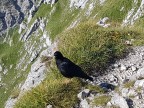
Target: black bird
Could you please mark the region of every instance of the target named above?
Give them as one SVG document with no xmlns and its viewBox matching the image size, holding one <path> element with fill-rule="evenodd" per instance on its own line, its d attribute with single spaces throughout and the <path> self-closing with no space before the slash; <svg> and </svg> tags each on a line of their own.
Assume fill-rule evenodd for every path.
<svg viewBox="0 0 144 108">
<path fill-rule="evenodd" d="M 85 73 L 83 72 L 81 68 L 77 65 L 75 64 L 67 58 L 62 55 L 61 52 L 57 51 L 54 53 L 54 54 L 56 62 L 57 67 L 59 71 L 60 71 L 62 75 L 68 78 L 79 77 L 79 78 L 90 79 L 88 80 L 93 81 L 93 78 L 89 76 Z"/>
</svg>

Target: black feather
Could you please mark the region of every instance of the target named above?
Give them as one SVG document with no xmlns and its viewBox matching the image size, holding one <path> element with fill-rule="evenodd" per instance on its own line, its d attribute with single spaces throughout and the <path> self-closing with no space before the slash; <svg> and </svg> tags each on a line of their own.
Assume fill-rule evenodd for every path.
<svg viewBox="0 0 144 108">
<path fill-rule="evenodd" d="M 57 51 L 54 53 L 54 54 L 56 62 L 57 67 L 63 76 L 68 77 L 66 78 L 80 77 L 78 78 L 90 79 L 88 80 L 93 81 L 93 78 L 89 76 L 85 73 L 83 72 L 81 68 L 77 65 L 75 64 L 67 58 L 62 56 L 61 52 Z"/>
</svg>

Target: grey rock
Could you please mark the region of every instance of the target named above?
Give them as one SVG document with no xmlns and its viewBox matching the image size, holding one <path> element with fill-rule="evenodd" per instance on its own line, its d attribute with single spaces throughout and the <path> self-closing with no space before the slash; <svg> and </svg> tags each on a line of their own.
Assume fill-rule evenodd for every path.
<svg viewBox="0 0 144 108">
<path fill-rule="evenodd" d="M 52 108 L 52 105 L 49 105 L 45 108 Z"/>
<path fill-rule="evenodd" d="M 10 98 L 6 101 L 5 106 L 5 108 L 13 108 L 16 102 L 17 102 L 17 98 L 14 99 Z"/>
<path fill-rule="evenodd" d="M 77 96 L 80 100 L 82 100 L 89 96 L 90 94 L 90 90 L 88 89 L 84 89 L 84 90 L 80 92 Z"/>
<path fill-rule="evenodd" d="M 123 88 L 121 92 L 123 97 L 127 97 L 127 95 L 129 91 L 129 89 L 127 88 Z"/>
<path fill-rule="evenodd" d="M 144 87 L 144 79 L 142 80 L 137 80 L 134 84 L 135 89 L 136 88 L 140 87 Z"/>
<path fill-rule="evenodd" d="M 137 76 L 139 77 L 143 77 L 144 75 L 144 68 L 142 68 L 137 71 Z"/>
<path fill-rule="evenodd" d="M 125 99 L 121 96 L 117 94 L 115 94 L 111 99 L 112 106 L 113 105 L 115 105 L 121 108 L 129 108 L 129 107 Z"/>
<path fill-rule="evenodd" d="M 125 71 L 127 69 L 125 65 L 121 64 L 120 69 L 121 71 Z"/>
<path fill-rule="evenodd" d="M 132 71 L 136 71 L 137 68 L 134 66 L 131 67 Z"/>
<path fill-rule="evenodd" d="M 99 19 L 101 20 L 97 22 L 97 25 L 101 26 L 105 28 L 109 27 L 110 25 L 111 24 L 106 24 L 106 21 L 110 19 L 107 17 L 102 18 L 104 19 Z"/>
<path fill-rule="evenodd" d="M 81 101 L 80 104 L 80 108 L 90 108 L 90 107 L 86 99 L 85 99 Z"/>
</svg>

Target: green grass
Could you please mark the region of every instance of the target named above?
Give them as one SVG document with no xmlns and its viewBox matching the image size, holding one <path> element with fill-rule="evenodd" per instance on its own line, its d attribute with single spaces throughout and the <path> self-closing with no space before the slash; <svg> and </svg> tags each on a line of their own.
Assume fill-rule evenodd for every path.
<svg viewBox="0 0 144 108">
<path fill-rule="evenodd" d="M 12 29 L 8 32 L 9 36 L 10 39 L 13 40 L 11 46 L 10 46 L 8 42 L 9 42 L 9 40 L 5 40 L 7 41 L 3 43 L 0 43 L 0 64 L 3 64 L 3 72 L 5 68 L 6 69 L 8 70 L 8 71 L 6 75 L 5 76 L 2 72 L 1 76 L 2 74 L 2 81 L 4 84 L 5 85 L 0 88 L 0 107 L 3 108 L 4 106 L 5 101 L 6 101 L 11 94 L 12 94 L 12 97 L 15 97 L 17 93 L 16 92 L 14 93 L 13 91 L 14 87 L 20 83 L 20 82 L 24 80 L 24 76 L 23 75 L 24 73 L 22 73 L 24 71 L 20 70 L 20 71 L 16 69 L 16 65 L 20 59 L 20 54 L 19 54 L 22 49 L 23 43 L 19 41 L 19 35 L 17 31 L 18 28 L 14 28 Z M 21 73 L 21 76 L 22 77 L 16 78 L 16 76 Z M 29 70 L 28 68 L 25 73 L 26 75 L 27 70 L 28 72 Z M 12 65 L 12 68 L 9 67 Z"/>
<path fill-rule="evenodd" d="M 117 21 L 120 22 L 124 19 L 130 9 L 132 8 L 133 2 L 132 0 L 126 0 L 128 1 L 122 0 L 108 0 L 108 2 L 107 0 L 105 4 L 104 4 L 99 12 L 98 16 L 101 18 L 106 17 L 110 18 L 110 20 L 117 22 Z M 122 11 L 120 11 L 123 6 L 124 8 L 124 10 Z"/>
<path fill-rule="evenodd" d="M 95 26 L 95 21 L 90 21 L 86 22 L 79 25 L 77 27 L 70 30 L 64 32 L 60 34 L 58 38 L 59 40 L 58 46 L 60 50 L 64 55 L 65 56 L 69 58 L 77 64 L 82 67 L 82 69 L 90 74 L 91 74 L 91 70 L 102 70 L 106 68 L 111 61 L 112 59 L 117 58 L 117 59 L 121 57 L 125 53 L 125 49 L 128 47 L 124 44 L 125 40 L 133 38 L 138 39 L 134 36 L 139 36 L 140 34 L 135 31 L 129 30 L 130 29 L 114 28 L 110 28 L 104 29 L 96 25 Z M 60 73 L 55 69 L 55 65 L 53 64 L 49 64 L 49 62 L 47 67 L 52 66 L 46 79 L 40 85 L 25 93 L 16 104 L 14 108 L 26 108 L 24 107 L 31 108 L 43 108 L 50 104 L 54 107 L 57 108 L 69 108 L 73 106 L 78 102 L 77 95 L 82 86 L 86 86 L 85 87 L 103 94 L 103 90 L 96 86 L 95 87 L 84 84 L 82 84 L 82 82 L 75 78 L 70 81 L 66 84 L 66 78 L 62 77 Z M 95 105 L 104 105 L 110 100 L 110 96 L 104 96 L 97 97 L 94 101 Z M 46 63 L 47 61 L 47 57 L 42 57 L 41 60 Z"/>
<path fill-rule="evenodd" d="M 125 88 L 132 88 L 134 85 L 135 81 L 128 81 L 130 82 L 126 82 L 124 85 Z"/>
<path fill-rule="evenodd" d="M 59 49 L 64 55 L 65 56 L 69 58 L 74 62 L 81 66 L 84 70 L 90 73 L 91 70 L 102 70 L 106 68 L 110 62 L 116 58 L 119 58 L 123 56 L 124 53 L 127 46 L 124 43 L 126 39 L 138 37 L 138 33 L 133 31 L 120 28 L 110 28 L 104 29 L 96 25 L 95 26 L 95 21 L 88 21 L 88 22 L 80 24 L 79 26 L 75 28 L 65 32 L 58 37 L 58 38 L 60 41 L 58 45 L 59 47 Z"/>
<path fill-rule="evenodd" d="M 94 91 L 98 93 L 102 93 L 101 94 L 105 93 L 104 89 L 97 85 L 93 86 L 95 85 L 86 85 L 86 89 L 87 88 L 92 91 Z"/>
<path fill-rule="evenodd" d="M 86 9 L 83 10 L 79 9 L 69 9 L 69 1 L 65 0 L 59 0 L 51 9 L 50 5 L 42 4 L 28 25 L 28 29 L 36 19 L 40 17 L 45 17 L 48 22 L 46 26 L 46 30 L 47 30 L 51 38 L 54 39 L 58 36 L 59 41 L 59 49 L 65 56 L 69 58 L 77 64 L 82 67 L 85 72 L 92 74 L 92 70 L 97 70 L 97 72 L 105 69 L 113 59 L 117 59 L 123 56 L 127 47 L 124 43 L 125 40 L 134 39 L 134 46 L 140 45 L 144 45 L 143 17 L 137 22 L 135 27 L 131 28 L 119 28 L 122 21 L 127 13 L 131 8 L 134 2 L 130 0 L 125 1 L 123 0 L 109 0 L 105 2 L 104 6 L 96 5 L 90 16 L 91 18 L 97 14 L 96 20 L 105 17 L 109 17 L 112 27 L 105 29 L 97 26 L 96 23 L 98 21 L 91 21 L 85 22 L 70 30 L 65 32 L 65 30 L 72 22 L 81 17 L 81 21 L 86 21 L 90 17 L 86 18 L 85 13 Z M 18 102 L 15 107 L 18 108 L 44 108 L 47 104 L 51 104 L 55 107 L 62 108 L 68 108 L 74 105 L 78 100 L 76 96 L 78 92 L 82 85 L 80 81 L 76 79 L 73 80 L 67 84 L 63 83 L 66 79 L 59 75 L 58 71 L 54 69 L 50 71 L 47 78 L 37 87 L 32 90 L 27 92 Z M 15 66 L 20 58 L 18 50 L 21 50 L 23 43 L 19 42 L 19 35 L 17 32 L 18 27 L 9 33 L 13 41 L 12 48 L 6 43 L 0 44 L 0 61 L 5 64 L 5 67 L 9 69 L 8 73 L 2 80 L 7 83 L 7 86 L 1 88 L 0 93 L 8 92 L 5 94 L 0 94 L 0 107 L 3 107 L 4 103 L 12 93 L 12 97 L 16 97 L 19 93 L 17 90 L 14 94 L 12 90 L 15 86 L 25 78 L 21 78 L 15 79 L 13 78 L 20 72 L 24 75 L 30 70 L 30 65 L 26 72 L 19 71 L 15 71 Z M 31 44 L 36 40 L 40 44 L 39 38 L 41 37 L 42 33 L 39 31 L 38 37 L 31 38 Z M 99 92 L 100 94 L 104 92 L 98 87 L 93 87 L 87 86 L 91 89 Z M 13 68 L 9 70 L 10 64 L 13 64 Z M 50 16 L 50 12 L 55 8 L 56 9 Z M 124 6 L 124 11 L 119 10 Z M 43 59 L 45 63 L 45 58 L 43 58 Z M 140 4 L 140 0 L 138 4 Z M 47 64 L 49 65 L 49 61 Z M 34 46 L 37 47 L 38 45 Z"/>
<path fill-rule="evenodd" d="M 59 72 L 53 68 L 47 76 L 46 80 L 44 81 L 38 86 L 30 91 L 26 92 L 18 101 L 15 106 L 15 108 L 44 108 L 48 105 L 50 104 L 51 105 L 55 108 L 69 108 L 75 105 L 78 100 L 77 98 L 77 94 L 81 87 L 81 82 L 77 79 L 73 78 L 75 79 L 69 80 L 66 84 L 67 79 L 61 76 Z"/>
<path fill-rule="evenodd" d="M 93 104 L 93 105 L 100 106 L 104 106 L 111 100 L 111 96 L 105 95 L 101 95 L 103 96 L 99 96 L 94 99 Z"/>
</svg>

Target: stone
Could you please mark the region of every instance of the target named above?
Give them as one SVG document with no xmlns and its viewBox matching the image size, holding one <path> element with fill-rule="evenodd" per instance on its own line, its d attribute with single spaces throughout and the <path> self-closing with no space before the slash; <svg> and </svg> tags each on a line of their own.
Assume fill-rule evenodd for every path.
<svg viewBox="0 0 144 108">
<path fill-rule="evenodd" d="M 144 68 L 142 68 L 137 71 L 137 76 L 139 77 L 144 76 Z"/>
<path fill-rule="evenodd" d="M 129 108 L 129 107 L 126 101 L 123 97 L 118 95 L 119 94 L 115 94 L 111 99 L 111 101 L 112 105 L 119 106 L 117 107 L 124 108 Z"/>
<path fill-rule="evenodd" d="M 10 98 L 6 101 L 5 106 L 5 108 L 13 108 L 16 102 L 17 102 L 17 98 L 14 99 Z"/>
<path fill-rule="evenodd" d="M 107 107 L 111 107 L 112 106 L 111 102 L 108 102 L 107 105 Z"/>
<path fill-rule="evenodd" d="M 52 105 L 49 105 L 45 108 L 52 108 Z"/>
<path fill-rule="evenodd" d="M 126 66 L 122 64 L 121 65 L 120 70 L 123 71 L 127 70 L 126 69 Z"/>
<path fill-rule="evenodd" d="M 120 66 L 117 64 L 112 65 L 116 68 L 118 68 Z"/>
<path fill-rule="evenodd" d="M 144 79 L 140 80 L 137 80 L 134 84 L 135 89 L 136 88 L 140 87 L 144 87 Z"/>
<path fill-rule="evenodd" d="M 127 88 L 123 88 L 121 91 L 121 93 L 123 97 L 127 97 L 127 95 L 129 91 L 129 89 Z"/>
<path fill-rule="evenodd" d="M 103 88 L 107 91 L 116 89 L 115 88 L 115 86 L 111 84 L 107 83 L 102 83 L 99 85 L 102 89 Z"/>
<path fill-rule="evenodd" d="M 81 101 L 80 104 L 80 108 L 90 108 L 90 107 L 86 99 L 85 99 Z"/>
<path fill-rule="evenodd" d="M 137 68 L 133 66 L 131 68 L 132 71 L 136 71 Z"/>
<path fill-rule="evenodd" d="M 81 100 L 82 100 L 89 96 L 90 94 L 90 90 L 89 89 L 85 89 L 76 96 Z"/>
<path fill-rule="evenodd" d="M 130 108 L 134 108 L 133 105 L 134 105 L 132 100 L 127 98 L 126 101 L 129 107 Z"/>
</svg>

